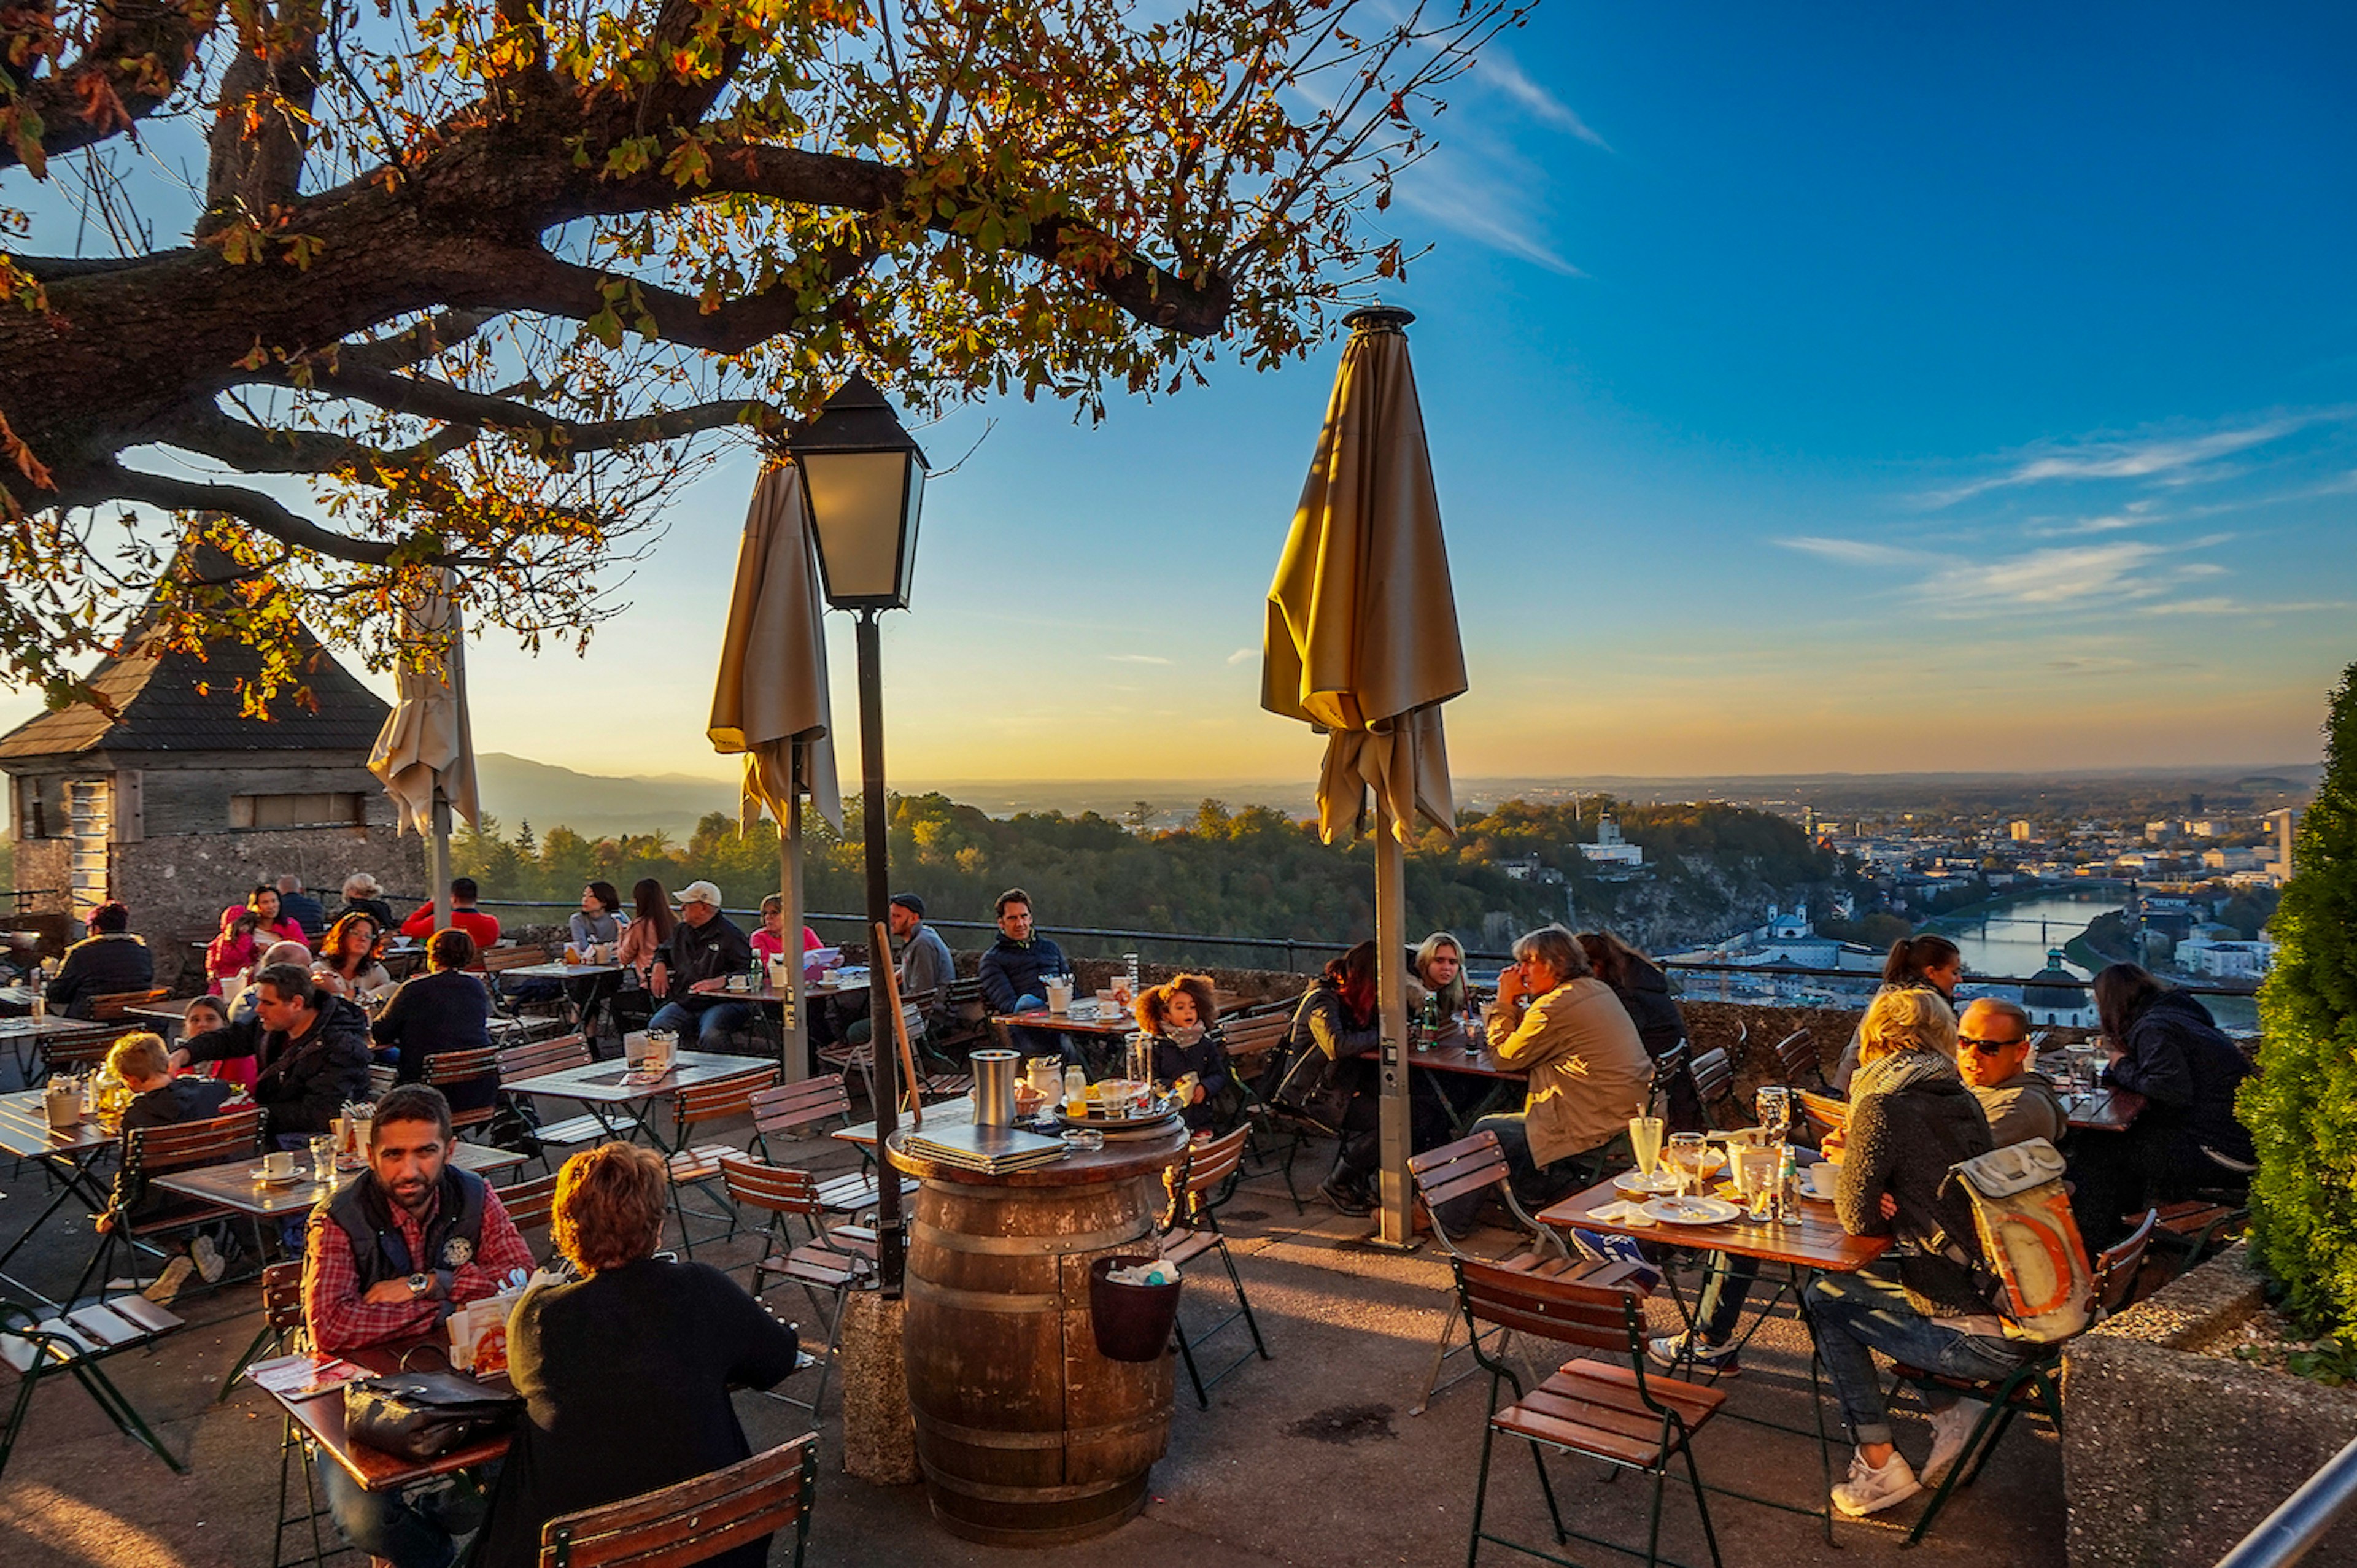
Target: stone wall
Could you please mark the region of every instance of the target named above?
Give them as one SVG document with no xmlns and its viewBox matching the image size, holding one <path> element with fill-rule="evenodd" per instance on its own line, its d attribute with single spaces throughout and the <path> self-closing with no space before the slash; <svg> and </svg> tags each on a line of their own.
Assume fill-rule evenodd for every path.
<svg viewBox="0 0 2357 1568">
<path fill-rule="evenodd" d="M 134 929 L 146 938 L 156 960 L 157 982 L 187 994 L 201 988 L 200 945 L 217 933 L 223 908 L 242 902 L 250 887 L 285 873 L 297 874 L 328 910 L 339 904 L 341 883 L 352 872 L 368 870 L 387 886 L 414 888 L 425 886 L 424 841 L 386 825 L 363 828 L 316 828 L 164 836 L 112 846 L 111 886 L 114 895 L 131 908 Z"/>
<path fill-rule="evenodd" d="M 2262 1305 L 2261 1284 L 2239 1245 L 2072 1342 L 2064 1358 L 2064 1477 L 2071 1568 L 2214 1563 L 2352 1438 L 2357 1438 L 2357 1390 L 2333 1388 L 2235 1359 L 2229 1351 Z M 2357 1568 L 2357 1531 L 2344 1522 L 2303 1560 L 2307 1568 Z"/>
</svg>

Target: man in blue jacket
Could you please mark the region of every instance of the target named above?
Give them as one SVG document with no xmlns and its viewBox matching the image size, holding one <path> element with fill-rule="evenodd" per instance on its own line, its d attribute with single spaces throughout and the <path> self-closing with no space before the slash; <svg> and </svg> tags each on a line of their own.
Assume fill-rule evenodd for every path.
<svg viewBox="0 0 2357 1568">
<path fill-rule="evenodd" d="M 1059 945 L 1049 939 L 1035 935 L 1030 897 L 1022 888 L 1012 888 L 1001 894 L 995 903 L 1000 936 L 979 961 L 978 975 L 984 1000 L 992 1015 L 1009 1015 L 1046 1006 L 1045 976 L 1071 973 L 1070 966 Z M 1060 1032 L 1017 1027 L 1010 1029 L 1017 1049 L 1031 1053 L 1061 1055 L 1067 1062 L 1087 1065 L 1083 1057 Z"/>
</svg>

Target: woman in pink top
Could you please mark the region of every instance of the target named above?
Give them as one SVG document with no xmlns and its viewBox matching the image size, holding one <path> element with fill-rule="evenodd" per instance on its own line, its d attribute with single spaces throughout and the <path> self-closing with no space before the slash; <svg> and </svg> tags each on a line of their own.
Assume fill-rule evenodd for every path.
<svg viewBox="0 0 2357 1568">
<path fill-rule="evenodd" d="M 648 968 L 667 945 L 677 920 L 668 895 L 659 880 L 650 877 L 638 881 L 632 889 L 633 915 L 629 924 L 622 928 L 615 947 L 615 962 L 630 971 L 635 983 L 643 983 Z"/>
<path fill-rule="evenodd" d="M 249 895 L 243 908 L 255 916 L 262 934 L 258 940 L 264 945 L 276 940 L 286 940 L 308 944 L 307 936 L 298 922 L 281 914 L 278 894 L 274 886 L 265 883 L 256 886 Z M 240 909 L 234 906 L 224 911 L 224 923 Z"/>
<path fill-rule="evenodd" d="M 761 926 L 748 940 L 752 952 L 765 964 L 784 955 L 784 941 L 782 930 L 784 907 L 781 896 L 772 895 L 765 898 L 760 906 Z M 808 952 L 824 945 L 813 930 L 805 926 L 802 931 L 802 951 Z"/>
</svg>

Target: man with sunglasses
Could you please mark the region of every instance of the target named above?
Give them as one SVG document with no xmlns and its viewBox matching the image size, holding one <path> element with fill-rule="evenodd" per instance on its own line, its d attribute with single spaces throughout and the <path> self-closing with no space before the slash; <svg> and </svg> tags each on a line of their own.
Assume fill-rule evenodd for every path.
<svg viewBox="0 0 2357 1568">
<path fill-rule="evenodd" d="M 2051 1080 L 2029 1066 L 2032 1049 L 2029 1015 L 2011 1001 L 1984 998 L 1970 1003 L 1960 1021 L 1958 1067 L 1963 1079 L 1981 1104 L 1996 1146 L 2005 1146 L 2040 1137 L 2059 1146 L 2067 1129 L 2067 1114 Z"/>
</svg>

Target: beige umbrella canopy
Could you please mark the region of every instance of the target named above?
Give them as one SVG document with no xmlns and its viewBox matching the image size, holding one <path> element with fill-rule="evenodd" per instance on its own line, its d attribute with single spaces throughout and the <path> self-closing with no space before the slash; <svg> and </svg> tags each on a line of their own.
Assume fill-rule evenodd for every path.
<svg viewBox="0 0 2357 1568">
<path fill-rule="evenodd" d="M 770 464 L 757 482 L 748 510 L 721 655 L 708 735 L 717 752 L 745 755 L 740 822 L 748 828 L 765 808 L 780 826 L 780 893 L 786 902 L 785 951 L 796 954 L 803 924 L 800 797 L 804 793 L 838 832 L 843 827 L 843 811 L 830 725 L 831 712 L 819 578 L 810 541 L 799 471 L 792 464 Z M 790 1079 L 802 1077 L 809 1064 L 802 1046 L 807 1023 L 796 1007 L 786 1030 L 785 1067 Z"/>
<path fill-rule="evenodd" d="M 405 660 L 397 671 L 396 703 L 372 749 L 369 765 L 397 806 L 401 828 L 428 836 L 430 846 L 428 895 L 447 917 L 449 832 L 453 810 L 473 825 L 479 822 L 479 807 L 470 720 L 466 698 L 463 657 L 464 632 L 448 569 L 437 567 L 419 598 L 403 608 L 401 637 L 405 646 L 430 648 L 436 669 L 419 668 Z"/>
<path fill-rule="evenodd" d="M 1404 310 L 1376 306 L 1345 317 L 1351 328 L 1316 455 L 1268 599 L 1264 656 L 1263 707 L 1316 726 L 1329 735 L 1318 793 L 1321 832 L 1328 841 L 1356 834 L 1370 790 L 1377 807 L 1376 921 L 1383 1047 L 1382 1233 L 1386 1242 L 1408 1244 L 1408 1081 L 1405 1066 L 1405 983 L 1403 844 L 1413 840 L 1418 817 L 1453 836 L 1453 804 L 1439 704 L 1466 691 L 1468 683 L 1426 434 L 1403 328 L 1414 317 Z"/>
<path fill-rule="evenodd" d="M 1412 838 L 1416 816 L 1453 835 L 1453 802 L 1438 704 L 1464 693 L 1468 684 L 1434 480 L 1405 334 L 1407 312 L 1377 307 L 1355 312 L 1323 433 L 1267 602 L 1262 706 L 1330 733 L 1317 800 L 1326 839 L 1355 834 L 1367 789 L 1375 790 L 1403 843 Z"/>
</svg>

